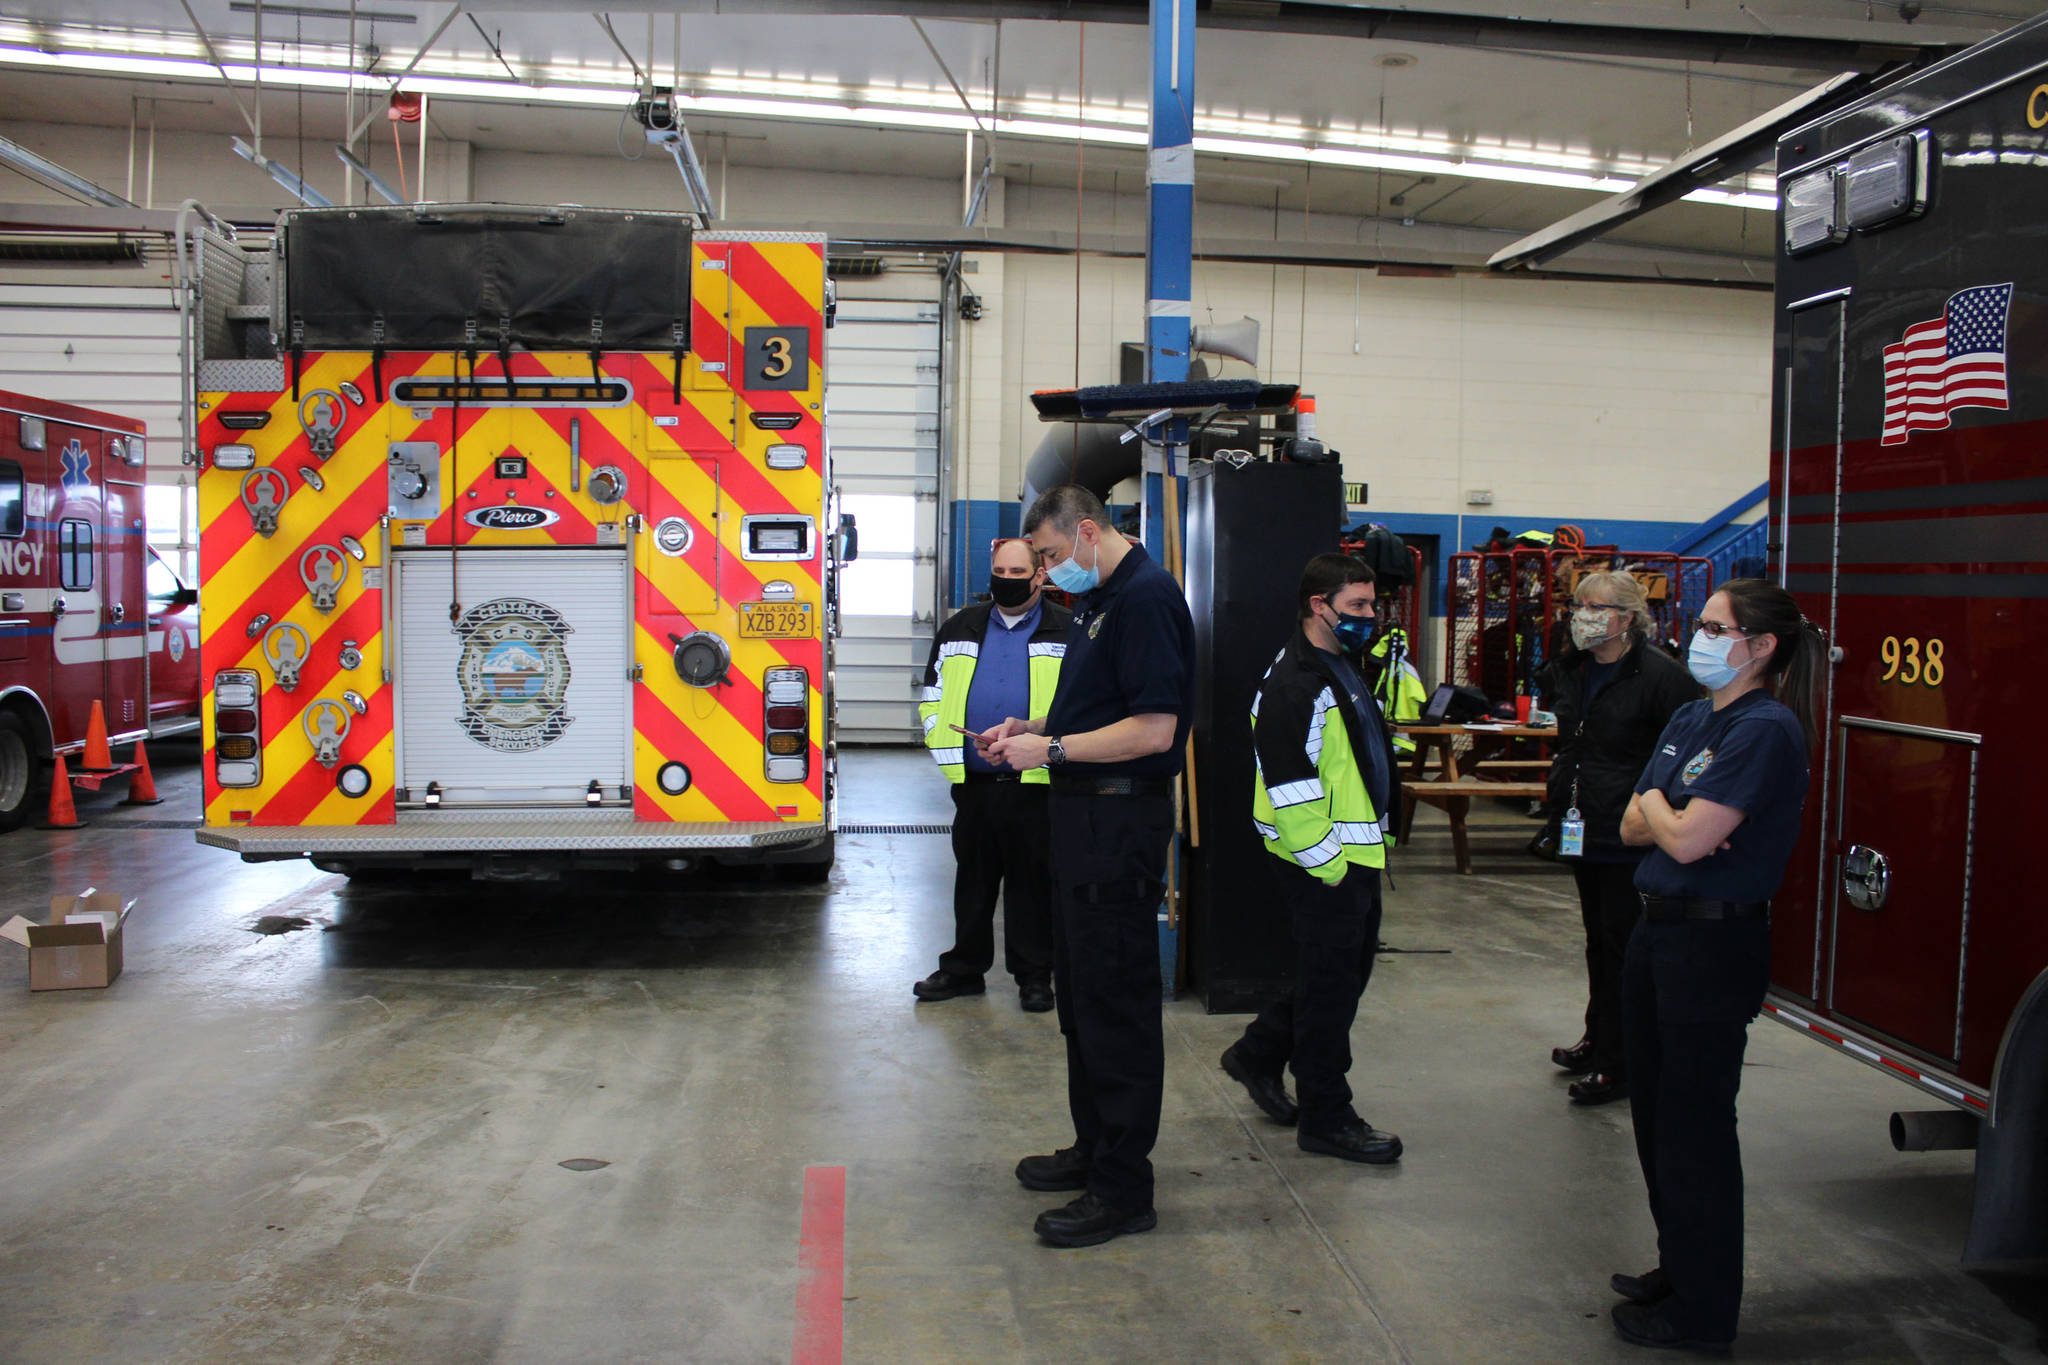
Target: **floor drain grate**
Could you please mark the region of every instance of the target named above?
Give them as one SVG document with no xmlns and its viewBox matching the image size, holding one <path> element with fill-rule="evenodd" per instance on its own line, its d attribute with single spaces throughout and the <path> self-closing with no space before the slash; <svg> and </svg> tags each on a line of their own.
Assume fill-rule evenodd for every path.
<svg viewBox="0 0 2048 1365">
<path fill-rule="evenodd" d="M 848 834 L 914 834 L 925 835 L 950 834 L 952 830 L 951 824 L 842 824 L 838 832 Z"/>
</svg>

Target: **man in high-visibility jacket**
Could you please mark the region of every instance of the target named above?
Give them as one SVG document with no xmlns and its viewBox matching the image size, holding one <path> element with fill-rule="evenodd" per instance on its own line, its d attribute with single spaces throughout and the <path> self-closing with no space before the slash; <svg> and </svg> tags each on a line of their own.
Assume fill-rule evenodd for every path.
<svg viewBox="0 0 2048 1365">
<path fill-rule="evenodd" d="M 1071 612 L 1042 598 L 1045 576 L 1028 541 L 1010 538 L 993 546 L 989 602 L 971 604 L 949 618 L 934 637 L 919 711 L 927 748 L 951 784 L 955 811 L 951 841 L 956 860 L 954 946 L 940 957 L 938 970 L 914 985 L 913 992 L 923 1003 L 982 993 L 994 959 L 993 920 L 999 892 L 1004 906 L 1005 968 L 1018 983 L 1022 1009 L 1038 1013 L 1053 1009 L 1052 898 L 1049 859 L 1048 773 L 1043 767 L 1024 773 L 993 767 L 961 730 L 983 733 L 1012 716 L 1045 714 L 1056 688 Z"/>
<path fill-rule="evenodd" d="M 1271 665 L 1255 700 L 1252 719 L 1255 754 L 1254 821 L 1275 863 L 1276 888 L 1288 910 L 1298 954 L 1292 994 L 1268 1003 L 1220 1062 L 1270 1117 L 1297 1127 L 1297 1145 L 1305 1151 L 1376 1164 L 1392 1163 L 1402 1154 L 1401 1140 L 1364 1122 L 1351 1105 L 1349 1035 L 1377 950 L 1382 908 L 1380 879 L 1400 803 L 1399 767 L 1381 711 L 1357 665 L 1375 627 L 1373 571 L 1354 557 L 1326 553 L 1309 560 L 1298 587 L 1299 628 Z M 1299 1104 L 1287 1096 L 1282 1073 L 1292 1066 Z"/>
</svg>

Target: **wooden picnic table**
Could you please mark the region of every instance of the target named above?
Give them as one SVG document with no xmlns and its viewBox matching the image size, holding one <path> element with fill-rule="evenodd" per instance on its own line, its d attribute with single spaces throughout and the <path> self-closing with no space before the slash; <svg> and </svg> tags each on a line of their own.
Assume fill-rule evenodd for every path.
<svg viewBox="0 0 2048 1365">
<path fill-rule="evenodd" d="M 1541 798 L 1547 794 L 1548 759 L 1503 757 L 1517 741 L 1545 741 L 1557 738 L 1557 728 L 1516 724 L 1484 725 L 1400 725 L 1399 733 L 1416 741 L 1416 748 L 1404 786 L 1399 836 L 1406 841 L 1418 801 L 1444 809 L 1450 822 L 1456 866 L 1462 874 L 1472 873 L 1466 817 L 1474 797 Z M 1470 752 L 1460 755 L 1458 741 L 1470 738 Z M 1533 777 L 1518 779 L 1511 774 L 1529 772 Z"/>
</svg>

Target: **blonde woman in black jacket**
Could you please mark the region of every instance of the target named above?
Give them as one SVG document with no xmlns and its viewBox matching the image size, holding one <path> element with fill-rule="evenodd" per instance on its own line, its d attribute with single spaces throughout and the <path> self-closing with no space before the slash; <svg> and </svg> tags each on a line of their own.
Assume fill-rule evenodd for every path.
<svg viewBox="0 0 2048 1365">
<path fill-rule="evenodd" d="M 1570 1101 L 1589 1106 L 1627 1096 L 1621 1017 L 1621 973 L 1625 949 L 1641 911 L 1632 878 L 1645 850 L 1624 846 L 1618 829 L 1638 779 L 1673 712 L 1702 693 L 1685 668 L 1649 639 L 1654 624 L 1641 583 L 1627 572 L 1587 574 L 1576 586 L 1570 626 L 1571 646 L 1545 669 L 1538 686 L 1559 720 L 1559 742 L 1548 780 L 1546 841 L 1572 866 L 1584 920 L 1589 991 L 1584 1034 L 1576 1045 L 1552 1049 L 1552 1062 L 1579 1077 L 1569 1088 Z"/>
</svg>

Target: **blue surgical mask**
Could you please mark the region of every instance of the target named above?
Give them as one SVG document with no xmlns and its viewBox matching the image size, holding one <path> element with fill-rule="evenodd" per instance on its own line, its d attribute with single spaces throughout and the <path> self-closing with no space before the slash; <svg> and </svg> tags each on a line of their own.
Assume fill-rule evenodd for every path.
<svg viewBox="0 0 2048 1365">
<path fill-rule="evenodd" d="M 1336 622 L 1332 629 L 1337 642 L 1348 653 L 1360 653 L 1367 647 L 1375 631 L 1376 621 L 1372 617 L 1349 615 L 1333 610 Z"/>
<path fill-rule="evenodd" d="M 1689 647 L 1687 661 L 1689 672 L 1699 683 L 1710 691 L 1717 691 L 1733 682 L 1748 663 L 1739 666 L 1728 664 L 1727 657 L 1736 639 L 1730 635 L 1715 640 L 1702 631 L 1696 631 Z"/>
<path fill-rule="evenodd" d="M 1096 556 L 1098 564 L 1084 569 L 1076 562 L 1080 542 L 1076 541 L 1072 552 L 1067 559 L 1047 570 L 1050 581 L 1061 590 L 1073 595 L 1079 595 L 1093 590 L 1099 583 L 1099 549 Z"/>
</svg>

